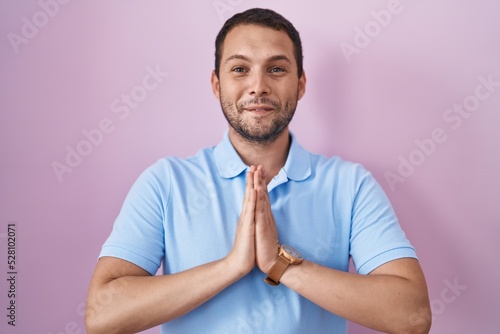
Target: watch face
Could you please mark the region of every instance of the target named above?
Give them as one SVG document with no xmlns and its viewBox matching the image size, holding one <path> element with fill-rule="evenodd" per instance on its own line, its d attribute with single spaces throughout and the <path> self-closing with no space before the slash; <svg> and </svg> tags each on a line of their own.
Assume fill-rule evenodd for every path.
<svg viewBox="0 0 500 334">
<path fill-rule="evenodd" d="M 302 255 L 295 249 L 292 247 L 287 245 L 283 245 L 283 248 L 285 252 L 286 252 L 295 258 L 300 259 L 302 259 Z"/>
</svg>

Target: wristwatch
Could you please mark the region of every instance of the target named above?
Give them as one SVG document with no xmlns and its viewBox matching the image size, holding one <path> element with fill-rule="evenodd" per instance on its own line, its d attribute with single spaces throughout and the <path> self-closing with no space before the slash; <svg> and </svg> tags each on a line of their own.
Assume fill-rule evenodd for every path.
<svg viewBox="0 0 500 334">
<path fill-rule="evenodd" d="M 280 279 L 289 265 L 297 265 L 303 262 L 303 256 L 297 250 L 290 246 L 286 245 L 281 245 L 279 248 L 279 252 L 277 261 L 273 265 L 270 270 L 267 277 L 263 280 L 267 283 L 271 285 L 276 286 L 280 284 Z"/>
</svg>

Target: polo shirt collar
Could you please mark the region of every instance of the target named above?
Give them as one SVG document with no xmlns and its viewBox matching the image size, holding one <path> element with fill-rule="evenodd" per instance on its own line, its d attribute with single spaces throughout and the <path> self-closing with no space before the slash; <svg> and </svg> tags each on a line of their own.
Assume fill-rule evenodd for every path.
<svg viewBox="0 0 500 334">
<path fill-rule="evenodd" d="M 214 149 L 214 157 L 217 168 L 220 176 L 224 178 L 232 178 L 237 176 L 249 167 L 241 160 L 241 159 L 237 152 L 230 141 L 227 129 L 224 134 L 223 139 Z"/>
<path fill-rule="evenodd" d="M 310 153 L 303 148 L 298 142 L 294 134 L 290 132 L 291 140 L 291 144 L 287 160 L 283 169 L 288 179 L 295 181 L 301 181 L 307 179 L 311 174 L 311 160 Z"/>
<path fill-rule="evenodd" d="M 249 168 L 241 159 L 229 139 L 228 130 L 226 130 L 224 134 L 223 139 L 214 149 L 214 158 L 220 176 L 224 178 L 232 178 L 237 176 Z M 280 172 L 285 174 L 288 179 L 295 181 L 300 181 L 304 180 L 311 175 L 311 160 L 309 152 L 300 146 L 293 133 L 290 132 L 291 138 L 291 144 L 288 156 L 285 165 Z"/>
</svg>

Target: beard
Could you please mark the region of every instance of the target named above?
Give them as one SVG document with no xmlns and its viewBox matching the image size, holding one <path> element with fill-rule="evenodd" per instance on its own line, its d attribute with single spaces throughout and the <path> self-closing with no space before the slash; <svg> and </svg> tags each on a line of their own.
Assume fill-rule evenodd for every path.
<svg viewBox="0 0 500 334">
<path fill-rule="evenodd" d="M 259 144 L 268 144 L 273 142 L 287 127 L 293 118 L 297 106 L 298 98 L 298 91 L 295 99 L 286 101 L 284 105 L 277 101 L 272 100 L 268 98 L 254 98 L 243 101 L 239 103 L 234 103 L 226 99 L 220 90 L 220 102 L 223 113 L 230 126 L 241 136 L 249 142 Z M 250 105 L 269 105 L 273 107 L 272 114 L 265 117 L 257 117 L 253 120 L 247 120 L 244 118 L 245 108 Z"/>
</svg>

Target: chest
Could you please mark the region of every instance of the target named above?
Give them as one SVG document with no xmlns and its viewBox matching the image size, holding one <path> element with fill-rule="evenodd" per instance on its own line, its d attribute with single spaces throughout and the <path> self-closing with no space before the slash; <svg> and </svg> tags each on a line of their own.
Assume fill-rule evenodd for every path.
<svg viewBox="0 0 500 334">
<path fill-rule="evenodd" d="M 166 272 L 172 273 L 188 269 L 195 266 L 220 259 L 227 255 L 232 247 L 244 196 L 245 183 L 244 176 L 232 179 L 212 178 L 190 182 L 188 186 L 174 186 L 171 190 L 171 200 L 165 212 L 164 222 L 165 240 L 165 254 L 164 265 Z M 288 181 L 273 187 L 269 193 L 273 213 L 276 223 L 280 242 L 291 245 L 299 250 L 305 258 L 317 263 L 342 270 L 347 270 L 349 255 L 349 238 L 350 212 L 343 209 L 336 199 L 337 195 L 332 192 L 333 187 L 319 183 L 296 182 Z"/>
</svg>

